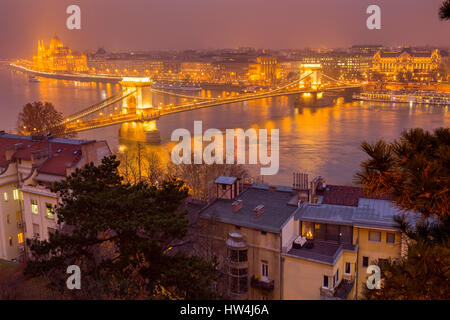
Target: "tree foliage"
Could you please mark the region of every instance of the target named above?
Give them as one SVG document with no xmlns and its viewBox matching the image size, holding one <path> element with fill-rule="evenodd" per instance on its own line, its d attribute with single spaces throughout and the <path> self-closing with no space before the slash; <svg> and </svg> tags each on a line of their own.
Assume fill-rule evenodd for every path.
<svg viewBox="0 0 450 320">
<path fill-rule="evenodd" d="M 44 102 L 40 102 L 27 103 L 23 108 L 18 117 L 17 128 L 19 132 L 30 135 L 35 134 L 50 134 L 56 137 L 65 137 L 74 136 L 71 134 L 66 134 L 64 125 L 56 125 L 64 120 L 62 113 L 57 111 L 51 103 Z"/>
<path fill-rule="evenodd" d="M 450 20 L 450 0 L 445 0 L 442 4 L 439 11 L 439 16 L 441 20 Z"/>
<path fill-rule="evenodd" d="M 427 223 L 423 223 L 413 228 L 403 221 L 398 221 L 401 231 L 408 236 L 409 240 L 407 256 L 397 260 L 382 260 L 374 262 L 381 268 L 381 280 L 382 278 L 381 290 L 368 290 L 365 286 L 362 293 L 366 299 L 387 300 L 446 300 L 450 299 L 450 288 L 449 284 L 450 274 L 450 252 L 448 232 L 443 224 L 439 225 Z"/>
<path fill-rule="evenodd" d="M 449 271 L 450 261 L 449 236 L 450 232 L 450 128 L 440 128 L 431 133 L 422 129 L 412 129 L 402 133 L 400 139 L 390 143 L 380 140 L 373 144 L 364 141 L 361 147 L 369 155 L 369 159 L 361 163 L 362 170 L 356 175 L 356 182 L 362 185 L 368 194 L 391 195 L 396 205 L 406 213 L 396 219 L 399 229 L 406 240 L 407 254 L 400 259 L 375 262 L 381 267 L 382 287 L 379 291 L 364 289 L 364 296 L 369 299 L 450 299 Z M 421 219 L 416 219 L 419 213 Z"/>
<path fill-rule="evenodd" d="M 400 209 L 420 212 L 426 217 L 434 216 L 444 221 L 449 220 L 450 204 L 450 128 L 440 128 L 431 133 L 420 128 L 402 132 L 399 140 L 390 143 L 380 140 L 373 144 L 364 141 L 361 146 L 363 151 L 369 155 L 369 159 L 361 163 L 362 170 L 356 174 L 356 182 L 362 185 L 368 194 L 385 194 L 393 196 L 395 202 Z"/>
<path fill-rule="evenodd" d="M 49 241 L 28 240 L 33 259 L 28 262 L 25 272 L 34 276 L 42 276 L 49 280 L 53 288 L 82 298 L 153 299 L 158 298 L 189 299 L 214 298 L 214 293 L 209 289 L 216 276 L 216 262 L 206 260 L 198 256 L 189 256 L 176 248 L 187 232 L 186 210 L 180 210 L 182 202 L 188 194 L 183 182 L 177 179 L 164 180 L 157 186 L 141 182 L 134 184 L 124 183 L 118 171 L 119 162 L 114 155 L 103 159 L 101 166 L 89 164 L 82 169 L 78 169 L 64 181 L 55 184 L 53 190 L 59 193 L 61 201 L 57 207 L 56 212 L 61 230 L 51 234 Z M 69 265 L 79 265 L 82 272 L 81 290 L 69 293 L 66 287 L 66 270 Z"/>
</svg>

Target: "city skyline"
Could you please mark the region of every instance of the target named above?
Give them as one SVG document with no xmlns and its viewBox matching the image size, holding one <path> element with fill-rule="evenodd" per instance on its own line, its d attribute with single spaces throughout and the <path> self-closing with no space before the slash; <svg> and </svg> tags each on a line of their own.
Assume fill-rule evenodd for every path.
<svg viewBox="0 0 450 320">
<path fill-rule="evenodd" d="M 126 4 L 122 1 L 76 1 L 81 8 L 82 20 L 81 30 L 69 30 L 64 26 L 67 18 L 66 8 L 73 3 L 66 1 L 57 2 L 46 0 L 21 6 L 19 1 L 4 0 L 0 5 L 0 56 L 5 58 L 28 57 L 34 52 L 35 43 L 41 39 L 47 39 L 56 33 L 77 51 L 104 47 L 109 51 L 129 51 L 207 49 L 247 47 L 281 49 L 348 47 L 357 44 L 380 44 L 388 46 L 399 46 L 404 45 L 449 47 L 447 32 L 449 26 L 437 18 L 440 0 L 424 1 L 376 1 L 381 8 L 381 30 L 368 30 L 366 26 L 367 8 L 372 2 L 364 0 L 357 3 L 326 0 L 309 3 L 288 0 L 270 1 L 262 8 L 257 6 L 254 0 L 238 3 L 234 0 L 225 2 L 220 0 L 216 1 L 193 0 L 188 2 L 179 0 L 142 2 L 137 0 L 130 1 Z"/>
</svg>

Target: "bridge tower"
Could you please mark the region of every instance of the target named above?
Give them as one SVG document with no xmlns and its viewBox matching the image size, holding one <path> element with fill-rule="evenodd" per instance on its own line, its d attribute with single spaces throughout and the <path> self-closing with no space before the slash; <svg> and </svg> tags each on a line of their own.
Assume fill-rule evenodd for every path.
<svg viewBox="0 0 450 320">
<path fill-rule="evenodd" d="M 146 87 L 150 87 L 153 83 L 151 79 L 147 77 L 124 77 L 120 83 L 124 91 L 124 96 L 131 94 L 130 96 L 123 100 L 122 110 L 122 114 L 135 114 L 141 116 L 141 120 L 131 122 L 131 123 L 122 123 L 119 133 L 122 138 L 153 143 L 160 143 L 160 133 L 156 125 L 156 120 L 151 120 L 149 121 L 145 120 L 146 116 L 154 111 L 155 108 L 152 106 L 151 101 L 144 101 L 143 96 L 143 89 Z"/>
<path fill-rule="evenodd" d="M 322 68 L 321 64 L 301 64 L 299 70 L 299 75 L 300 73 L 299 79 L 300 79 L 299 83 L 299 87 L 302 88 L 310 88 L 314 90 L 316 90 L 320 87 L 321 83 L 321 78 Z"/>
</svg>

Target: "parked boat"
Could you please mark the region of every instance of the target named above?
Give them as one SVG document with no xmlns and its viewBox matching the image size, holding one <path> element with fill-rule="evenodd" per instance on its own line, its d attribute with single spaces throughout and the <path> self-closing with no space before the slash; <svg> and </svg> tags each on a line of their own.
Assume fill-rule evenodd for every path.
<svg viewBox="0 0 450 320">
<path fill-rule="evenodd" d="M 436 105 L 450 105 L 450 94 L 446 93 L 442 93 L 425 91 L 412 92 L 400 91 L 393 91 L 391 92 L 365 92 L 353 95 L 353 100 L 371 101 L 393 103 L 423 104 Z"/>
</svg>

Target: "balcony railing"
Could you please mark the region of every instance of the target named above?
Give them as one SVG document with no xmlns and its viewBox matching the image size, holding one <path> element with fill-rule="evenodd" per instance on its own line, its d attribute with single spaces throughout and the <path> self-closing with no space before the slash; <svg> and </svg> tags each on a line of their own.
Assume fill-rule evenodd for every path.
<svg viewBox="0 0 450 320">
<path fill-rule="evenodd" d="M 254 275 L 251 279 L 251 287 L 254 288 L 267 291 L 272 291 L 274 288 L 274 280 L 266 280 L 259 278 Z"/>
<path fill-rule="evenodd" d="M 338 286 L 334 288 L 329 289 L 321 287 L 320 290 L 321 299 L 326 300 L 347 300 L 349 297 L 350 292 L 351 292 L 354 285 L 354 280 L 350 279 L 342 279 Z"/>
</svg>

